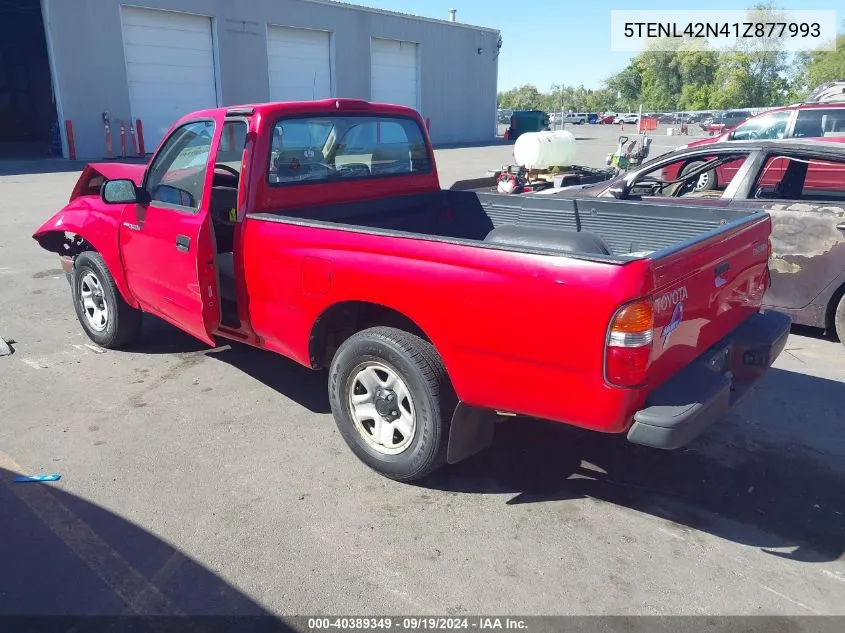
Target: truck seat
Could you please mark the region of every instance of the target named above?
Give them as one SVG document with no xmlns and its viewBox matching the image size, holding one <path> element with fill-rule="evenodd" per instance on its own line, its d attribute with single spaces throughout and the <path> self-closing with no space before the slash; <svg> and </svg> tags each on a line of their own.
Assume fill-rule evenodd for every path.
<svg viewBox="0 0 845 633">
<path fill-rule="evenodd" d="M 235 278 L 233 256 L 233 252 L 226 252 L 217 254 L 216 262 L 220 287 L 219 290 L 221 298 L 230 301 L 236 301 Z"/>
<path fill-rule="evenodd" d="M 485 237 L 484 242 L 516 246 L 527 248 L 538 248 L 575 253 L 610 255 L 611 251 L 605 242 L 597 235 L 591 232 L 552 228 L 545 228 L 507 224 L 494 229 Z"/>
<path fill-rule="evenodd" d="M 371 161 L 371 174 L 376 175 L 381 174 L 410 173 L 412 169 L 410 151 L 407 144 L 382 144 L 376 146 L 373 151 Z"/>
<path fill-rule="evenodd" d="M 237 208 L 238 188 L 223 186 L 212 186 L 209 207 L 213 225 L 218 252 L 232 251 L 234 238 L 234 224 L 230 219 L 230 211 Z"/>
</svg>

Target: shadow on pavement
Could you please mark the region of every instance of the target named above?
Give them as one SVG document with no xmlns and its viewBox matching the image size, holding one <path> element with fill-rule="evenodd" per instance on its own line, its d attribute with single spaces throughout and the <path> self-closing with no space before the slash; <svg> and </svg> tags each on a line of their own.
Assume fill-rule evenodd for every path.
<svg viewBox="0 0 845 633">
<path fill-rule="evenodd" d="M 220 339 L 219 344 L 227 349 L 212 351 L 207 345 L 154 316 L 145 315 L 141 336 L 127 351 L 144 354 L 170 354 L 180 356 L 208 353 L 208 357 L 228 364 L 290 399 L 314 413 L 330 413 L 327 391 L 327 373 L 323 371 L 314 371 L 304 367 L 291 360 L 280 355 L 228 340 Z"/>
<path fill-rule="evenodd" d="M 773 555 L 806 562 L 837 561 L 845 552 L 845 447 L 836 413 L 845 410 L 845 386 L 840 382 L 772 368 L 761 384 L 737 410 L 689 448 L 667 452 L 628 444 L 624 436 L 604 435 L 547 422 L 519 419 L 498 426 L 493 447 L 469 460 L 435 473 L 424 485 L 437 489 L 475 493 L 515 493 L 509 504 L 535 503 L 588 497 L 630 508 L 739 543 L 767 549 L 795 548 L 790 552 L 769 551 Z M 330 413 L 325 372 L 313 372 L 279 355 L 232 343 L 231 348 L 209 356 L 229 364 L 314 412 Z M 143 353 L 191 353 L 209 348 L 163 322 L 149 319 L 136 350 Z"/>
<path fill-rule="evenodd" d="M 762 548 L 772 555 L 804 562 L 838 561 L 845 553 L 845 455 L 840 428 L 830 413 L 845 410 L 845 389 L 841 383 L 771 368 L 763 384 L 737 412 L 750 405 L 760 408 L 763 424 L 782 418 L 777 424 L 801 425 L 797 441 L 779 437 L 780 428 L 737 428 L 743 421 L 739 414 L 731 415 L 688 449 L 666 452 L 628 444 L 623 436 L 609 436 L 533 420 L 514 420 L 499 426 L 492 448 L 462 463 L 434 474 L 424 485 L 436 489 L 474 493 L 514 493 L 508 504 L 525 504 L 591 498 L 642 512 L 741 544 Z M 786 393 L 805 414 L 800 419 L 779 409 L 781 404 L 768 396 Z M 770 551 L 785 548 L 793 551 Z"/>
<path fill-rule="evenodd" d="M 791 333 L 800 336 L 819 340 L 839 342 L 834 332 L 829 333 L 822 329 L 813 327 L 796 324 L 792 324 L 791 329 Z M 844 352 L 843 357 L 845 359 L 845 354 Z M 845 352 L 845 349 L 841 350 Z"/>
<path fill-rule="evenodd" d="M 154 631 L 162 629 L 186 631 L 231 630 L 288 631 L 293 629 L 204 566 L 144 529 L 105 509 L 61 489 L 61 483 L 12 483 L 17 473 L 0 468 L 0 506 L 4 510 L 0 528 L 0 558 L 3 562 L 0 578 L 0 614 L 5 627 L 11 624 L 7 616 L 66 616 L 64 630 L 88 630 L 84 616 L 104 616 L 98 624 L 123 616 L 134 631 Z M 48 630 L 34 627 L 38 622 L 33 620 L 28 623 L 31 630 Z"/>
</svg>

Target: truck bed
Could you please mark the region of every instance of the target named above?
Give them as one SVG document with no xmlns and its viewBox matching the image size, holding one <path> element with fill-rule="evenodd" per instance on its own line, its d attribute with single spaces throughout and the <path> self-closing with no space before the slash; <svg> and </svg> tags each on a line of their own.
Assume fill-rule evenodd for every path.
<svg viewBox="0 0 845 633">
<path fill-rule="evenodd" d="M 607 199 L 516 196 L 478 191 L 444 190 L 430 194 L 412 195 L 288 210 L 283 213 L 250 213 L 251 219 L 337 228 L 446 241 L 460 241 L 478 246 L 550 254 L 557 254 L 622 263 L 656 252 L 664 256 L 731 224 L 740 224 L 756 211 L 715 207 L 685 206 L 669 199 L 666 203 L 648 203 Z"/>
</svg>

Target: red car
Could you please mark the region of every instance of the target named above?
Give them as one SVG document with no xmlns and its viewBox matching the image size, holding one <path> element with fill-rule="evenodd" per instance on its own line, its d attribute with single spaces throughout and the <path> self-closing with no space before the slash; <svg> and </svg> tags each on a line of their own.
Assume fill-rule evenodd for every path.
<svg viewBox="0 0 845 633">
<path fill-rule="evenodd" d="M 328 369 L 328 396 L 338 429 L 353 452 L 374 470 L 397 480 L 412 481 L 489 445 L 497 412 L 543 418 L 609 433 L 626 433 L 629 441 L 668 450 L 685 444 L 722 415 L 764 374 L 786 343 L 790 318 L 759 309 L 769 280 L 767 261 L 771 221 L 768 215 L 718 206 L 690 223 L 685 208 L 593 199 L 548 200 L 483 192 L 440 190 L 432 147 L 419 114 L 409 108 L 344 99 L 217 108 L 186 115 L 172 127 L 148 165 L 90 164 L 82 173 L 68 204 L 33 234 L 42 248 L 59 253 L 69 275 L 74 307 L 85 333 L 103 347 L 122 348 L 138 337 L 143 313 L 156 315 L 211 345 L 224 338 L 282 354 L 311 369 Z"/>
<path fill-rule="evenodd" d="M 726 129 L 730 129 L 752 117 L 751 112 L 743 110 L 732 110 L 720 113 L 714 117 L 701 123 L 700 126 L 704 131 L 711 133 L 721 133 Z"/>
<path fill-rule="evenodd" d="M 786 139 L 791 138 L 830 138 L 845 137 L 845 103 L 836 104 L 826 103 L 804 103 L 765 111 L 716 136 L 697 140 L 679 148 L 696 147 L 708 144 L 743 140 L 748 141 Z M 730 182 L 742 162 L 736 161 L 702 174 L 696 186 L 697 191 L 713 190 L 723 188 Z M 697 164 L 682 165 L 679 172 L 666 175 L 670 177 L 695 168 Z M 776 175 L 772 174 L 772 183 L 777 182 Z M 819 182 L 814 184 L 820 189 L 824 183 Z"/>
</svg>

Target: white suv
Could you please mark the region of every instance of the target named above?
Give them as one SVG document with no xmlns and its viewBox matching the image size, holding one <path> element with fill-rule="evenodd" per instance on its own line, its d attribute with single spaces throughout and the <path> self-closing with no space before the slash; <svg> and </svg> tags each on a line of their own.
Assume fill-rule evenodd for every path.
<svg viewBox="0 0 845 633">
<path fill-rule="evenodd" d="M 579 124 L 585 124 L 588 120 L 588 113 L 579 113 L 569 112 L 564 114 L 563 121 L 568 123 Z"/>
</svg>

